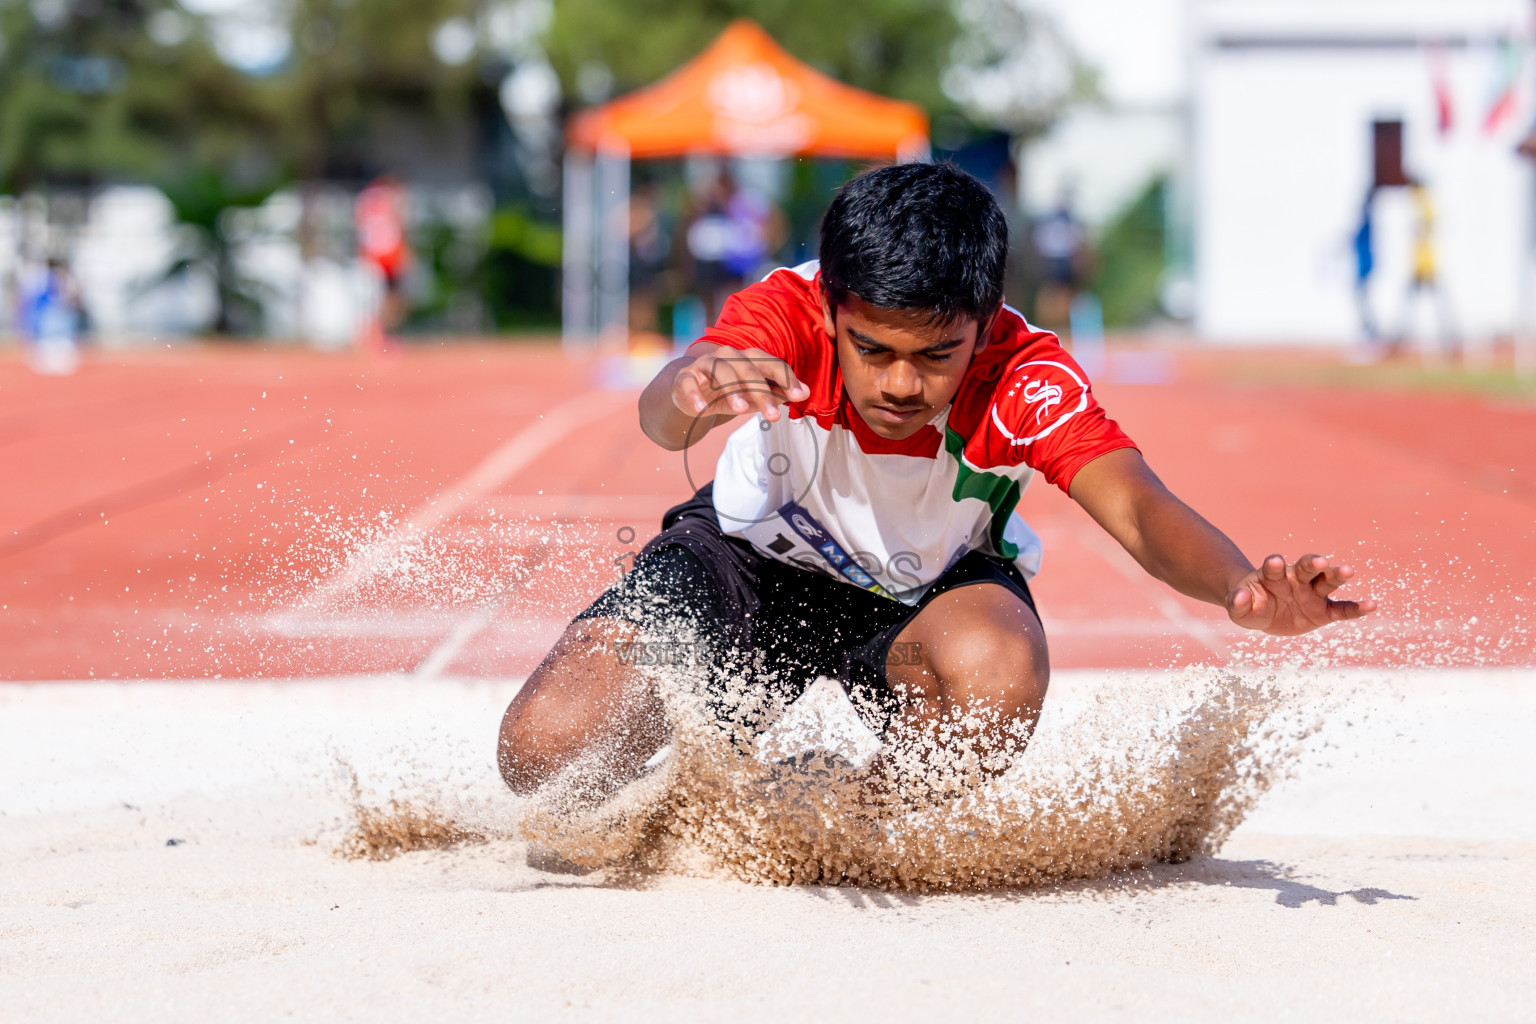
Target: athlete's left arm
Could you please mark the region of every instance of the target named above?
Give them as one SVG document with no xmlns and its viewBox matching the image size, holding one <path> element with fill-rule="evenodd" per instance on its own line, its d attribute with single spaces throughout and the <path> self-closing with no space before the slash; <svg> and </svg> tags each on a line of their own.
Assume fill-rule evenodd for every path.
<svg viewBox="0 0 1536 1024">
<path fill-rule="evenodd" d="M 1169 491 L 1134 448 L 1121 448 L 1097 457 L 1078 470 L 1071 480 L 1068 493 L 1152 575 L 1188 596 L 1225 607 L 1233 623 L 1278 635 L 1298 635 L 1337 621 L 1357 618 L 1376 609 L 1375 600 L 1344 601 L 1329 597 L 1356 574 L 1353 568 L 1310 553 L 1290 563 L 1280 554 L 1269 555 L 1256 569 L 1229 538 Z"/>
</svg>

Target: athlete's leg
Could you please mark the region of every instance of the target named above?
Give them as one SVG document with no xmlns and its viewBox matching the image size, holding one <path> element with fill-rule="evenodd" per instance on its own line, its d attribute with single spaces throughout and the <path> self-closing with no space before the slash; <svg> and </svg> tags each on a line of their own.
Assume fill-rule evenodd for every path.
<svg viewBox="0 0 1536 1024">
<path fill-rule="evenodd" d="M 568 781 L 594 798 L 603 797 L 631 779 L 668 738 L 665 709 L 643 665 L 655 664 L 654 651 L 638 640 L 680 641 L 696 637 L 701 624 L 722 619 L 711 571 L 694 553 L 672 545 L 641 554 L 632 570 L 576 618 L 511 703 L 501 726 L 497 760 L 506 783 L 516 792 L 529 793 L 571 768 L 575 771 Z"/>
<path fill-rule="evenodd" d="M 591 618 L 575 620 L 509 705 L 501 724 L 497 761 L 507 785 L 520 794 L 530 793 L 586 756 L 586 769 L 577 783 L 599 797 L 630 780 L 667 739 L 667 722 L 662 702 L 625 651 L 639 631 L 619 619 Z"/>
<path fill-rule="evenodd" d="M 940 745 L 953 764 L 980 768 L 983 774 L 994 774 L 1006 768 L 1008 751 L 1018 749 L 1031 733 L 1041 711 L 1049 680 L 1048 650 L 1043 630 L 1035 611 L 1011 589 L 998 583 L 977 583 L 952 589 L 931 600 L 895 638 L 905 656 L 888 662 L 885 677 L 902 705 L 890 727 L 891 736 Z"/>
</svg>

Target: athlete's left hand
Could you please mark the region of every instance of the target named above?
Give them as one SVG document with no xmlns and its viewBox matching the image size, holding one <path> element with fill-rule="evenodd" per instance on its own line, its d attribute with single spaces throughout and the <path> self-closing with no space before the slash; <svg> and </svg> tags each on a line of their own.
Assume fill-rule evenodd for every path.
<svg viewBox="0 0 1536 1024">
<path fill-rule="evenodd" d="M 1229 591 L 1225 604 L 1231 620 L 1238 625 L 1280 636 L 1292 636 L 1309 632 L 1330 623 L 1358 618 L 1375 610 L 1378 602 L 1369 598 L 1356 601 L 1334 600 L 1328 597 L 1356 574 L 1352 566 L 1331 564 L 1328 558 L 1312 554 L 1304 555 L 1291 565 L 1280 554 L 1265 558 L 1260 566 Z"/>
</svg>

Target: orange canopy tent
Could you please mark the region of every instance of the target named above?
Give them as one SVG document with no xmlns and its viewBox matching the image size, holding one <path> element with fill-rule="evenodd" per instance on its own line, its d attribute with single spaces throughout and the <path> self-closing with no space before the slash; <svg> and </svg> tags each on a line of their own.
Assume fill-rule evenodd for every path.
<svg viewBox="0 0 1536 1024">
<path fill-rule="evenodd" d="M 924 111 L 914 104 L 888 99 L 845 85 L 794 59 L 757 24 L 745 19 L 734 21 L 703 53 L 657 83 L 575 116 L 568 125 L 564 197 L 563 333 L 569 345 L 584 346 L 596 337 L 628 338 L 628 204 L 630 159 L 669 159 L 698 153 L 726 156 L 820 156 L 878 161 L 927 159 L 929 125 Z"/>
<path fill-rule="evenodd" d="M 784 50 L 759 25 L 744 19 L 733 22 L 703 53 L 661 81 L 602 106 L 582 112 L 571 121 L 566 135 L 569 148 L 589 152 L 610 146 L 626 148 L 632 158 L 668 158 L 693 153 L 811 155 L 877 160 L 922 158 L 928 149 L 928 120 L 923 110 L 914 104 L 892 100 L 845 85 L 803 64 Z"/>
</svg>

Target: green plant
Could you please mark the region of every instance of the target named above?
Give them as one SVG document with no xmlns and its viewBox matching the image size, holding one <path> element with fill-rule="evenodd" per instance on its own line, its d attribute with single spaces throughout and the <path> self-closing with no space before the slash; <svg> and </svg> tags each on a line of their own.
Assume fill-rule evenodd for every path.
<svg viewBox="0 0 1536 1024">
<path fill-rule="evenodd" d="M 157 279 L 149 283 L 149 287 L 202 266 L 210 271 L 216 286 L 217 310 L 214 331 L 221 334 L 254 334 L 262 329 L 262 302 L 267 286 L 241 274 L 233 258 L 234 245 L 230 233 L 229 212 L 235 209 L 259 207 L 278 187 L 276 180 L 253 186 L 241 186 L 215 167 L 202 165 L 160 187 L 172 204 L 177 221 L 184 226 L 183 242 L 172 263 Z"/>
<path fill-rule="evenodd" d="M 1103 307 L 1105 324 L 1111 327 L 1134 326 L 1155 315 L 1158 309 L 1160 283 L 1166 264 L 1166 233 L 1164 209 L 1168 185 L 1166 177 L 1157 176 L 1117 215 L 1103 229 L 1097 247 L 1096 266 L 1087 287 L 1099 297 Z"/>
<path fill-rule="evenodd" d="M 523 205 L 508 205 L 498 208 L 492 216 L 487 249 L 480 265 L 478 276 L 481 298 L 491 325 L 498 329 L 551 328 L 559 324 L 559 272 L 561 261 L 561 232 L 559 228 L 538 219 Z"/>
</svg>

